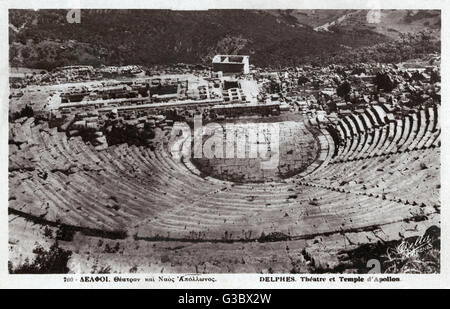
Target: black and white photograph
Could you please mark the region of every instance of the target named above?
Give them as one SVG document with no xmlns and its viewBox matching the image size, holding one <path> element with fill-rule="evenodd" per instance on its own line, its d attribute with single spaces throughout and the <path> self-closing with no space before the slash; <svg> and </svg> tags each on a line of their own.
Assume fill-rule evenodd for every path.
<svg viewBox="0 0 450 309">
<path fill-rule="evenodd" d="M 305 275 L 301 281 L 315 280 L 324 274 L 363 275 L 393 275 L 441 274 L 441 53 L 441 9 L 286 9 L 267 9 L 263 6 L 249 9 L 187 9 L 8 8 L 8 72 L 0 73 L 9 79 L 7 161 L 8 273 L 12 278 L 19 275 L 178 274 L 187 281 L 206 282 L 212 274 L 259 274 L 258 281 L 270 280 L 272 274 Z"/>
</svg>

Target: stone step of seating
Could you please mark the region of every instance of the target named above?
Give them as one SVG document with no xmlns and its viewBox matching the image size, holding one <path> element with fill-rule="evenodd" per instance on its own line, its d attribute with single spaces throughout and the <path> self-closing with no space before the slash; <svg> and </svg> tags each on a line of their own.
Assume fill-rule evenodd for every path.
<svg viewBox="0 0 450 309">
<path fill-rule="evenodd" d="M 341 139 L 340 144 L 338 147 L 337 153 L 335 157 L 331 160 L 331 162 L 338 161 L 343 155 L 343 154 L 347 152 L 350 146 L 350 140 L 348 139 L 344 140 L 342 140 Z"/>
<path fill-rule="evenodd" d="M 410 135 L 412 126 L 412 117 L 408 115 L 404 118 L 404 122 L 403 133 L 401 138 L 395 146 L 393 150 L 393 152 L 397 152 L 405 143 Z"/>
<path fill-rule="evenodd" d="M 66 209 L 57 211 L 59 217 L 57 219 L 46 215 L 46 219 L 54 221 L 59 221 L 68 224 L 82 223 L 82 226 L 89 227 L 98 227 L 100 226 L 106 229 L 113 229 L 116 227 L 113 221 L 105 218 L 97 212 L 99 208 L 98 205 L 102 203 L 95 200 L 92 205 L 89 200 L 89 195 L 83 194 L 84 192 L 77 186 L 71 183 L 67 184 L 67 179 L 62 180 L 62 176 L 57 173 L 48 177 L 43 185 L 46 187 L 44 191 L 47 193 L 46 199 L 53 202 L 56 207 Z M 85 207 L 90 210 L 87 212 L 79 211 Z"/>
<path fill-rule="evenodd" d="M 385 145 L 388 141 L 388 130 L 391 128 L 388 126 L 381 126 L 378 131 L 379 137 L 377 143 L 372 147 L 368 150 L 368 158 L 370 158 L 374 157 L 383 149 Z"/>
<path fill-rule="evenodd" d="M 352 145 L 354 136 L 350 137 L 352 138 L 348 138 L 343 142 L 344 146 L 338 148 L 338 152 L 336 156 L 331 160 L 333 161 L 331 162 L 343 160 L 341 159 L 346 156 L 350 149 Z"/>
<path fill-rule="evenodd" d="M 376 149 L 375 150 L 375 154 L 379 156 L 387 153 L 387 150 L 389 146 L 394 140 L 396 133 L 396 129 L 397 122 L 389 122 L 389 124 L 388 125 L 383 127 L 386 131 L 384 141 L 382 145 L 381 145 Z"/>
<path fill-rule="evenodd" d="M 352 136 L 358 135 L 358 132 L 355 123 L 349 116 L 345 116 L 343 119 L 343 121 L 348 125 L 346 126 L 350 129 L 351 135 Z"/>
<path fill-rule="evenodd" d="M 123 157 L 125 156 L 121 155 L 119 156 Z"/>
<path fill-rule="evenodd" d="M 425 147 L 431 147 L 432 145 L 432 141 L 434 141 L 435 137 L 440 135 L 440 123 L 439 118 L 440 120 L 440 115 L 438 114 L 436 114 L 439 109 L 439 105 L 438 108 L 434 109 L 434 120 L 433 125 L 430 130 L 428 139 L 425 141 L 424 146 Z M 430 139 L 432 140 L 431 142 Z"/>
<path fill-rule="evenodd" d="M 434 105 L 433 107 L 434 113 L 433 113 L 435 118 L 434 125 L 433 129 L 432 127 L 432 132 L 434 132 L 437 128 L 438 122 L 439 124 L 440 110 L 440 105 Z"/>
<path fill-rule="evenodd" d="M 394 138 L 387 148 L 384 153 L 394 153 L 397 148 L 399 143 L 406 131 L 406 124 L 405 126 L 406 120 L 404 119 L 397 119 L 396 122 L 396 132 Z"/>
<path fill-rule="evenodd" d="M 423 137 L 418 144 L 417 143 L 416 149 L 420 149 L 424 148 L 425 145 L 428 140 L 432 134 L 434 128 L 436 124 L 435 125 L 436 118 L 434 112 L 434 108 L 430 107 L 428 108 L 427 109 L 427 117 L 428 125 L 425 133 Z"/>
<path fill-rule="evenodd" d="M 367 152 L 370 147 L 374 146 L 379 137 L 376 133 L 378 132 L 378 130 L 374 130 L 373 132 L 367 133 L 368 137 L 364 144 L 363 148 L 361 149 L 357 155 L 352 158 L 355 159 L 359 159 L 363 158 L 367 156 Z"/>
<path fill-rule="evenodd" d="M 340 133 L 340 138 L 344 140 L 351 137 L 351 132 L 346 123 L 341 119 L 342 120 L 339 120 L 338 126 L 337 126 Z"/>
<path fill-rule="evenodd" d="M 358 144 L 356 148 L 346 159 L 349 160 L 353 160 L 362 150 L 367 144 L 369 139 L 371 138 L 369 132 L 365 132 L 359 135 L 360 137 Z"/>
<path fill-rule="evenodd" d="M 429 148 L 434 145 L 435 140 L 440 136 L 440 129 L 436 129 L 434 133 L 432 133 L 432 134 L 425 144 L 424 146 L 425 148 Z"/>
<path fill-rule="evenodd" d="M 361 121 L 364 128 L 364 131 L 369 131 L 373 129 L 373 125 L 370 120 L 366 113 L 362 113 L 358 115 L 360 120 Z"/>
<path fill-rule="evenodd" d="M 399 203 L 348 193 L 347 203 L 343 205 L 341 193 L 315 187 L 307 188 L 301 193 L 307 197 L 317 200 L 311 205 L 306 197 L 304 202 L 300 202 L 305 206 L 296 207 L 280 204 L 279 208 L 268 208 L 263 205 L 259 208 L 250 208 L 244 206 L 228 209 L 227 206 L 236 205 L 237 201 L 230 201 L 225 204 L 210 202 L 198 204 L 193 208 L 184 208 L 175 214 L 169 212 L 166 217 L 157 220 L 151 225 L 147 224 L 139 230 L 139 236 L 166 235 L 170 234 L 171 237 L 186 237 L 189 232 L 204 232 L 205 239 L 216 239 L 221 237 L 225 232 L 232 233 L 231 239 L 239 239 L 242 230 L 251 231 L 254 235 L 258 235 L 263 231 L 288 231 L 291 236 L 305 235 L 312 230 L 323 233 L 329 232 L 337 227 L 344 226 L 343 230 L 367 225 L 367 222 L 376 222 L 381 224 L 402 219 L 409 214 L 410 209 Z M 220 220 L 212 213 L 221 213 Z M 248 215 L 255 212 L 259 215 Z M 192 217 L 197 220 L 187 220 Z M 214 208 L 214 212 L 208 211 Z M 266 217 L 272 219 L 266 221 Z"/>
<path fill-rule="evenodd" d="M 80 205 L 77 209 L 73 209 L 73 213 L 78 213 L 78 210 L 85 209 L 85 213 L 92 219 L 95 218 L 95 222 L 100 222 L 111 229 L 122 227 L 126 221 L 126 213 L 121 212 L 120 215 L 108 204 L 108 199 L 106 196 L 104 191 L 92 186 L 88 185 L 87 180 L 88 178 L 83 175 L 76 173 L 70 177 L 66 177 L 60 174 L 55 177 L 60 184 L 64 184 L 61 188 L 61 192 L 67 197 L 71 197 L 72 201 L 77 201 Z M 71 182 L 67 185 L 64 185 L 69 181 Z M 71 217 L 72 213 L 66 215 Z"/>
<path fill-rule="evenodd" d="M 397 150 L 402 152 L 407 150 L 408 148 L 414 140 L 418 132 L 419 128 L 418 117 L 416 113 L 413 113 L 411 116 L 412 121 L 411 124 L 410 133 L 408 136 L 408 137 L 404 143 L 404 144 Z"/>
<path fill-rule="evenodd" d="M 323 164 L 325 167 L 330 162 L 333 156 L 335 151 L 335 147 L 336 147 L 332 137 L 329 132 L 325 129 L 322 129 L 322 134 L 325 136 L 327 145 L 328 145 L 328 155 L 326 159 Z"/>
<path fill-rule="evenodd" d="M 156 152 L 156 156 L 159 160 L 163 161 L 165 166 L 168 167 L 172 168 L 169 172 L 176 172 L 174 171 L 180 172 L 180 174 L 176 173 L 178 178 L 182 179 L 186 179 L 185 181 L 191 185 L 197 183 L 197 182 L 202 179 L 198 177 L 194 177 L 187 169 L 182 168 L 182 164 L 178 164 L 179 167 L 176 167 L 175 162 L 174 162 L 170 159 L 170 155 L 161 150 L 161 152 Z M 206 185 L 205 181 L 201 181 L 201 185 L 205 186 Z"/>
<path fill-rule="evenodd" d="M 379 104 L 381 105 L 373 105 L 371 108 L 371 112 L 372 110 L 374 114 L 377 119 L 381 126 L 382 125 L 386 123 L 385 119 L 386 119 L 387 114 L 384 108 L 383 109 L 383 104 Z"/>
<path fill-rule="evenodd" d="M 398 151 L 400 146 L 406 142 L 410 143 L 413 137 L 409 141 L 411 126 L 409 116 L 402 120 L 391 121 L 387 122 L 387 115 L 385 110 L 382 106 L 378 105 L 367 109 L 356 115 L 351 114 L 340 119 L 338 123 L 337 128 L 340 137 L 345 136 L 346 140 L 342 143 L 344 147 L 340 147 L 337 154 L 330 162 L 342 162 L 348 160 L 364 159 L 370 156 L 382 155 L 386 153 L 392 153 Z"/>
<path fill-rule="evenodd" d="M 365 130 L 363 125 L 362 122 L 357 115 L 351 114 L 350 113 L 349 119 L 354 122 L 354 127 L 356 128 L 357 134 L 360 134 L 364 132 Z"/>
<path fill-rule="evenodd" d="M 384 131 L 380 128 L 376 128 L 373 133 L 373 137 L 372 141 L 366 149 L 363 149 L 363 151 L 358 157 L 358 159 L 362 159 L 367 158 L 372 154 L 374 149 L 378 146 L 379 146 L 381 135 L 380 131 L 381 132 Z"/>
<path fill-rule="evenodd" d="M 376 116 L 371 108 L 366 108 L 364 111 L 364 112 L 368 118 L 370 122 L 372 127 L 376 128 L 384 125 Z"/>
<path fill-rule="evenodd" d="M 397 162 L 403 162 L 408 156 L 404 153 L 397 153 L 399 154 L 391 155 L 390 159 L 384 157 L 380 157 L 375 160 L 361 160 L 357 162 L 345 162 L 335 165 L 331 172 L 325 175 L 321 175 L 324 180 L 331 177 L 335 179 L 349 182 L 353 180 L 353 181 L 357 181 L 360 179 L 365 181 L 368 179 L 368 175 L 363 174 L 372 174 L 378 176 L 373 172 L 382 167 L 387 163 L 384 162 L 392 162 L 393 165 Z M 361 173 L 365 176 L 363 177 L 355 177 L 359 171 Z"/>
<path fill-rule="evenodd" d="M 435 147 L 440 147 L 441 145 L 440 136 L 439 134 L 433 143 L 434 148 Z"/>
<path fill-rule="evenodd" d="M 361 135 L 357 135 L 353 137 L 351 145 L 348 151 L 340 160 L 343 161 L 347 160 L 356 150 L 359 145 L 362 138 L 363 138 Z"/>
<path fill-rule="evenodd" d="M 419 115 L 419 126 L 417 135 L 408 147 L 408 150 L 414 150 L 421 141 L 428 127 L 429 123 L 428 119 L 427 119 L 425 110 L 420 110 Z"/>
<path fill-rule="evenodd" d="M 415 151 L 416 155 L 409 153 L 400 153 L 392 156 L 389 160 L 382 158 L 379 160 L 370 160 L 378 163 L 375 165 L 369 165 L 362 169 L 351 162 L 335 164 L 341 168 L 334 168 L 334 174 L 321 175 L 312 178 L 311 181 L 327 184 L 339 188 L 343 184 L 344 188 L 350 188 L 359 192 L 370 192 L 374 190 L 377 192 L 388 191 L 392 192 L 391 188 L 400 188 L 399 190 L 406 198 L 408 195 L 408 188 L 412 186 L 419 186 L 418 191 L 429 191 L 428 189 L 424 189 L 429 183 L 431 187 L 439 184 L 439 177 L 434 178 L 435 184 L 430 180 L 424 182 L 428 170 L 420 170 L 419 165 L 426 162 L 426 166 L 432 167 L 438 161 L 439 154 L 434 151 L 421 150 L 423 151 Z M 399 180 L 393 176 L 398 175 L 391 172 L 389 177 L 380 177 L 387 169 L 399 175 Z M 411 174 L 405 174 L 404 168 L 409 168 Z M 382 162 L 388 162 L 392 166 L 386 165 Z M 327 181 L 331 177 L 335 180 Z M 420 162 L 417 157 L 422 158 Z M 380 170 L 382 172 L 371 172 Z M 405 177 L 407 180 L 400 179 Z M 361 184 L 357 183 L 361 180 Z"/>
</svg>

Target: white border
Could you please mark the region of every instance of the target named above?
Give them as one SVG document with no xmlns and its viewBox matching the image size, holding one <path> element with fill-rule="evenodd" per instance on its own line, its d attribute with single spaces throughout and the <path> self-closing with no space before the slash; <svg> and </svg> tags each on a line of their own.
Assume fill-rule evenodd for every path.
<svg viewBox="0 0 450 309">
<path fill-rule="evenodd" d="M 217 279 L 215 283 L 132 283 L 64 283 L 63 279 L 67 275 L 9 275 L 7 270 L 8 252 L 8 217 L 7 213 L 8 203 L 8 97 L 9 93 L 8 70 L 8 8 L 15 9 L 59 8 L 63 9 L 84 8 L 134 8 L 192 10 L 241 8 L 239 9 L 440 9 L 442 25 L 441 34 L 442 43 L 441 64 L 442 88 L 441 92 L 442 96 L 441 114 L 450 115 L 450 107 L 447 103 L 449 97 L 450 70 L 448 60 L 450 53 L 449 45 L 450 1 L 440 0 L 423 0 L 419 1 L 403 0 L 304 0 L 300 1 L 290 0 L 245 0 L 151 0 L 47 0 L 43 1 L 31 0 L 8 0 L 0 2 L 0 40 L 1 44 L 0 59 L 0 85 L 1 109 L 0 137 L 2 141 L 0 145 L 0 196 L 1 200 L 0 219 L 0 288 L 158 288 L 321 288 L 450 288 L 449 243 L 450 245 L 449 213 L 445 202 L 449 200 L 449 173 L 450 169 L 449 138 L 449 124 L 441 117 L 442 136 L 441 157 L 441 232 L 441 275 L 390 275 L 402 280 L 398 283 L 335 283 L 328 281 L 334 277 L 338 282 L 340 277 L 358 277 L 358 275 L 298 275 L 282 274 L 283 277 L 295 276 L 298 280 L 293 283 L 272 283 L 260 282 L 260 277 L 268 275 L 244 274 L 231 274 L 203 275 Z M 303 283 L 298 281 L 302 276 L 326 277 L 327 283 Z M 112 282 L 115 276 L 138 278 L 152 277 L 158 280 L 158 274 L 149 274 L 117 275 L 106 275 Z M 164 274 L 164 276 L 176 278 L 179 274 Z M 70 275 L 76 279 L 80 280 L 81 275 Z M 372 277 L 386 277 L 386 275 L 372 275 Z M 367 278 L 371 275 L 359 275 Z"/>
</svg>

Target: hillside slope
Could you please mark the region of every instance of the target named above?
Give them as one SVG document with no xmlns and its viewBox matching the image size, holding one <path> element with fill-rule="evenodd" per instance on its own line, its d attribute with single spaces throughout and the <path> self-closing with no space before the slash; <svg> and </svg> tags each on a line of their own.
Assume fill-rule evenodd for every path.
<svg viewBox="0 0 450 309">
<path fill-rule="evenodd" d="M 182 11 L 128 10 L 82 10 L 81 24 L 68 24 L 65 18 L 66 10 L 19 11 L 14 9 L 10 14 L 10 41 L 11 47 L 10 58 L 12 65 L 44 66 L 48 63 L 67 64 L 81 62 L 91 63 L 122 64 L 136 63 L 145 65 L 160 64 L 208 62 L 214 53 L 242 53 L 251 55 L 253 63 L 260 66 L 273 65 L 290 65 L 299 61 L 302 57 L 310 54 L 325 53 L 340 49 L 342 45 L 356 47 L 386 41 L 386 37 L 372 32 L 354 33 L 343 32 L 338 35 L 317 32 L 312 29 L 293 27 L 286 23 L 280 22 L 270 14 L 251 11 L 238 10 Z"/>
<path fill-rule="evenodd" d="M 148 66 L 157 64 L 198 63 L 208 64 L 215 53 L 250 54 L 252 64 L 263 67 L 270 66 L 274 67 L 296 65 L 309 60 L 312 56 L 325 58 L 330 54 L 335 54 L 341 51 L 392 41 L 392 37 L 368 27 L 340 27 L 338 31 L 317 31 L 313 26 L 328 22 L 347 14 L 358 15 L 358 11 L 342 12 L 335 10 L 325 16 L 321 16 L 314 24 L 310 21 L 316 17 L 301 18 L 302 14 L 289 11 L 216 10 L 200 11 L 139 10 L 81 10 L 81 24 L 69 24 L 66 20 L 67 10 L 10 10 L 10 66 L 24 66 L 34 68 L 51 69 L 57 66 L 73 64 L 110 65 L 138 64 Z M 422 25 L 419 29 L 428 29 Z"/>
<path fill-rule="evenodd" d="M 408 33 L 416 33 L 425 30 L 435 31 L 438 36 L 441 25 L 441 15 L 439 10 L 270 10 L 269 13 L 281 20 L 285 22 L 298 27 L 308 27 L 312 28 L 316 31 L 331 32 L 335 32 L 361 30 L 369 30 L 393 38 L 399 38 L 401 34 Z"/>
</svg>

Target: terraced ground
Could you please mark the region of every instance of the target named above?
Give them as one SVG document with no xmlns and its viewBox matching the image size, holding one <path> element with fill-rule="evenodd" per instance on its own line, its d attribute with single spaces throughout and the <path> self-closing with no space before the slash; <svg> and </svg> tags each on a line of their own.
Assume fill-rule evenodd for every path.
<svg viewBox="0 0 450 309">
<path fill-rule="evenodd" d="M 18 120 L 10 126 L 9 185 L 10 236 L 10 246 L 14 264 L 22 263 L 27 246 L 22 246 L 18 231 L 39 242 L 38 231 L 46 226 L 71 231 L 72 235 L 60 243 L 74 252 L 70 263 L 72 271 L 90 271 L 94 265 L 110 266 L 112 271 L 128 271 L 135 266 L 139 271 L 192 272 L 266 272 L 357 271 L 345 253 L 363 244 L 389 241 L 420 234 L 432 225 L 440 225 L 440 139 L 439 106 L 428 107 L 393 120 L 381 106 L 376 107 L 341 118 L 333 125 L 319 125 L 314 128 L 318 143 L 318 153 L 315 161 L 301 172 L 284 180 L 261 183 L 236 183 L 205 176 L 186 158 L 177 159 L 169 154 L 167 147 L 168 132 L 158 131 L 156 139 L 160 141 L 153 152 L 146 147 L 123 144 L 112 146 L 103 151 L 97 151 L 78 137 L 71 138 L 42 122 L 35 122 L 33 118 Z"/>
</svg>

